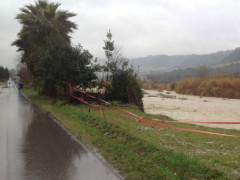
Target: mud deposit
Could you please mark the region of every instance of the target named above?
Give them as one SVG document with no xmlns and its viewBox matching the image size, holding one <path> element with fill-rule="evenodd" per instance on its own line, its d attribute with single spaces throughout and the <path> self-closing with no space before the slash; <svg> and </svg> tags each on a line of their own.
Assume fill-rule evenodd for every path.
<svg viewBox="0 0 240 180">
<path fill-rule="evenodd" d="M 195 121 L 203 121 L 226 122 L 240 122 L 240 99 L 232 99 L 209 97 L 203 97 L 188 95 L 183 95 L 177 94 L 173 91 L 169 92 L 165 91 L 164 92 L 160 92 L 152 90 L 145 90 L 143 101 L 144 105 L 145 111 L 150 114 L 160 114 L 168 116 L 176 120 Z M 208 124 L 203 126 L 214 127 L 229 129 L 240 129 L 240 125 L 216 125 L 218 124 L 210 125 Z"/>
</svg>

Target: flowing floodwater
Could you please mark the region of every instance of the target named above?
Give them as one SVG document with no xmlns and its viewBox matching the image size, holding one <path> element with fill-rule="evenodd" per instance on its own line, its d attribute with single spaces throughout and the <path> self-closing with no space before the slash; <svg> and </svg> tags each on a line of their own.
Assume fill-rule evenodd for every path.
<svg viewBox="0 0 240 180">
<path fill-rule="evenodd" d="M 114 180 L 119 178 L 109 167 L 88 150 L 77 142 L 70 135 L 45 113 L 25 99 L 15 88 L 4 88 L 0 87 L 0 180 L 81 180 L 97 180 Z"/>
<path fill-rule="evenodd" d="M 198 121 L 211 122 L 209 121 L 218 122 L 240 122 L 240 99 L 233 99 L 210 97 L 204 97 L 188 95 L 183 95 L 177 94 L 173 91 L 169 92 L 165 91 L 164 92 L 160 92 L 152 90 L 145 90 L 144 99 L 143 97 L 144 108 L 145 112 L 151 114 L 160 114 L 168 116 L 176 120 L 191 121 Z M 204 126 L 215 127 L 219 128 L 232 129 L 240 129 L 240 125 L 228 124 L 221 125 L 217 124 L 204 124 Z"/>
</svg>

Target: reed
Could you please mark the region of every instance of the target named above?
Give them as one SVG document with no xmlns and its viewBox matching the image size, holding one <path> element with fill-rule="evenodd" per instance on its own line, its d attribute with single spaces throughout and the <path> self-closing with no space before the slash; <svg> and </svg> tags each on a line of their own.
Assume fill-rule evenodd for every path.
<svg viewBox="0 0 240 180">
<path fill-rule="evenodd" d="M 240 75 L 236 75 L 233 74 L 229 75 L 218 75 L 210 76 L 203 78 L 187 78 L 180 81 L 175 84 L 175 88 L 174 90 L 178 93 L 183 94 L 187 94 L 205 96 L 213 97 L 234 98 L 240 98 Z"/>
</svg>

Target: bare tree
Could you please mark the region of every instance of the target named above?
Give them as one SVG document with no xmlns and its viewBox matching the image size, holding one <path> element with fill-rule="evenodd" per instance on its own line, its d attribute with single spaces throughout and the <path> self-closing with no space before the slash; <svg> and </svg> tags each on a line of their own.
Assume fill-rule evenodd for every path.
<svg viewBox="0 0 240 180">
<path fill-rule="evenodd" d="M 116 68 L 111 70 L 113 71 L 118 70 L 120 70 L 118 69 L 124 70 L 124 67 L 125 69 L 128 65 L 128 59 L 124 56 L 123 55 L 122 51 L 122 47 L 118 45 L 114 47 L 116 48 L 114 49 L 112 59 L 110 63 L 110 66 Z"/>
<path fill-rule="evenodd" d="M 29 70 L 26 64 L 22 63 L 18 63 L 16 67 L 18 76 L 20 77 L 20 80 L 23 84 L 28 85 L 32 83 L 33 82 L 33 78 L 32 74 Z"/>
</svg>

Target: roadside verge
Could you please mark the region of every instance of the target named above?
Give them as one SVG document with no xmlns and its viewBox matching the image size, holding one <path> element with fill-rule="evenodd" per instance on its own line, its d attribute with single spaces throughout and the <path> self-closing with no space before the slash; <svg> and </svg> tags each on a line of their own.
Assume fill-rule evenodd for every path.
<svg viewBox="0 0 240 180">
<path fill-rule="evenodd" d="M 182 132 L 171 130 L 166 130 L 159 132 L 152 129 L 141 124 L 137 124 L 121 117 L 105 112 L 105 119 L 98 110 L 86 106 L 66 104 L 60 101 L 53 104 L 48 98 L 39 96 L 36 92 L 31 89 L 26 89 L 21 91 L 36 104 L 52 115 L 59 122 L 71 132 L 75 137 L 91 147 L 96 148 L 113 167 L 118 169 L 120 174 L 127 179 L 189 179 L 193 178 L 202 179 L 233 179 L 238 176 L 230 172 L 238 170 L 240 166 L 234 163 L 230 164 L 230 162 L 220 158 L 216 160 L 217 155 L 221 153 L 221 149 L 217 148 L 223 139 L 224 143 L 228 143 L 232 144 L 235 140 L 206 135 L 201 135 L 188 132 Z M 211 153 L 202 154 L 198 151 L 210 150 L 215 147 L 217 154 Z M 131 106 L 126 106 L 133 111 L 140 113 L 137 109 Z M 162 116 L 158 116 L 158 118 L 167 118 Z M 236 157 L 233 157 L 229 160 L 236 159 Z M 208 129 L 210 128 L 200 127 L 203 129 Z M 193 127 L 195 125 L 186 125 Z M 211 141 L 215 143 L 206 143 Z M 211 154 L 216 156 L 210 157 Z"/>
</svg>

